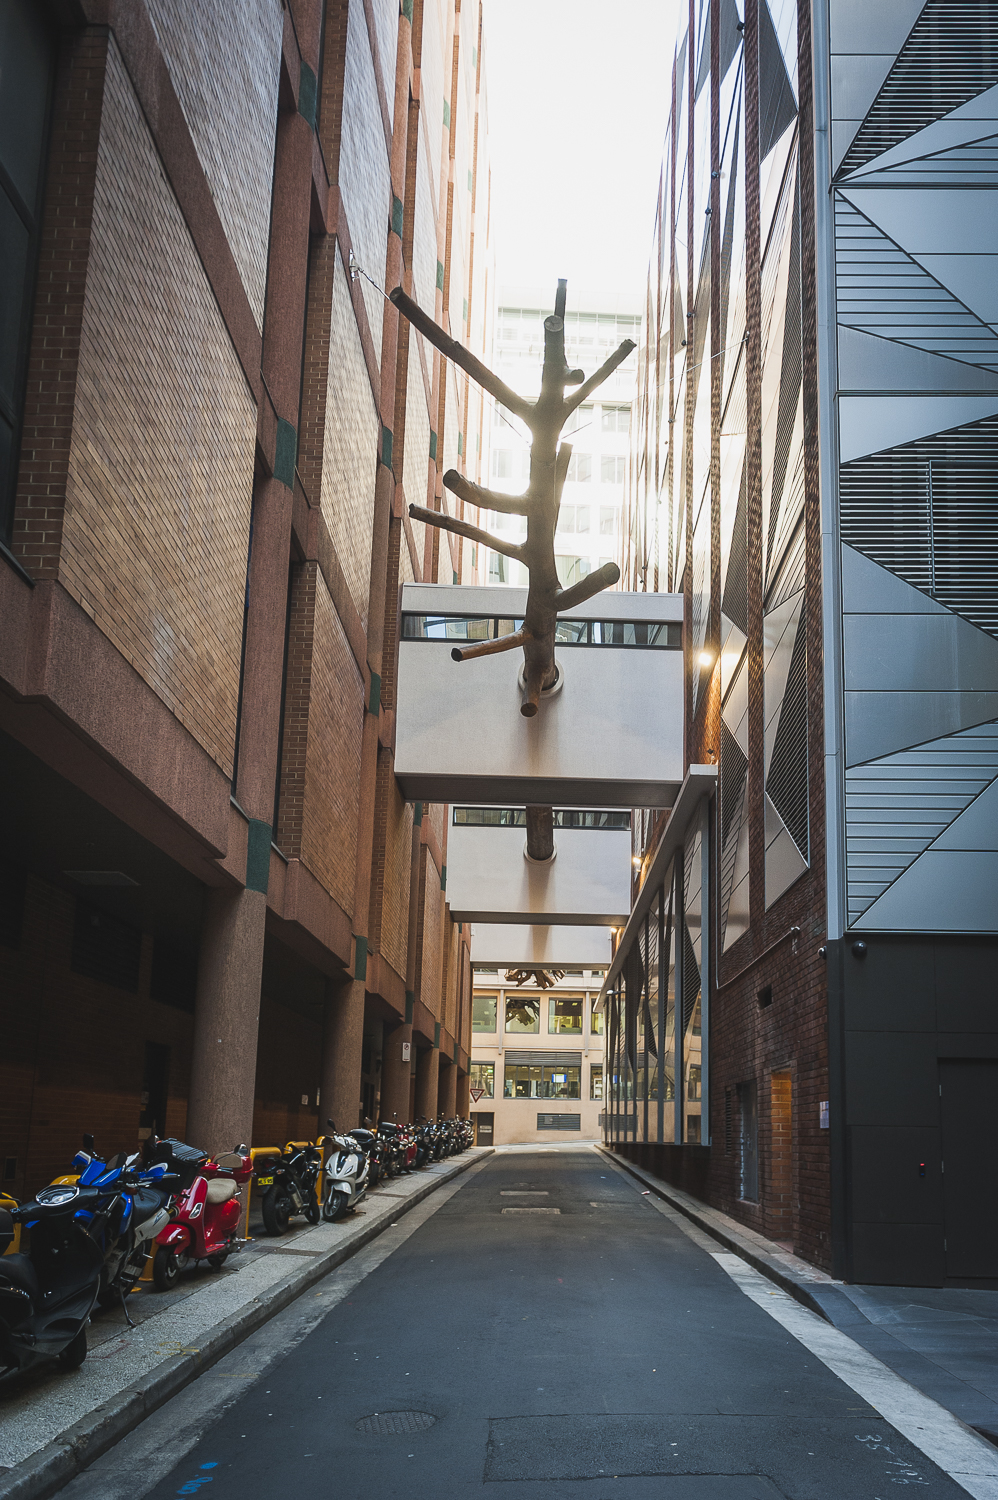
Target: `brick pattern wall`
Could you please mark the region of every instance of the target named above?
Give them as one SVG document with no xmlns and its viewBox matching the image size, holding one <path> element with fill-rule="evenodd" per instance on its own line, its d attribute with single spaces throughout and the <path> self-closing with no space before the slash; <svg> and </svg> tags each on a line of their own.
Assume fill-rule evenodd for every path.
<svg viewBox="0 0 998 1500">
<path fill-rule="evenodd" d="M 379 752 L 375 836 L 375 862 L 372 875 L 371 912 L 368 941 L 377 948 L 399 976 L 405 977 L 408 934 L 408 917 L 412 846 L 413 810 L 402 798 L 395 780 L 390 752 L 385 747 Z"/>
<path fill-rule="evenodd" d="M 59 575 L 65 588 L 225 772 L 232 773 L 256 423 L 255 408 L 217 307 L 117 50 L 110 44 L 95 188 L 86 302 L 83 316 Z"/>
<path fill-rule="evenodd" d="M 241 0 L 237 7 L 228 0 L 199 0 L 195 8 L 186 0 L 147 0 L 147 8 L 258 325 L 262 329 L 267 266 L 275 121 L 283 26 L 283 8 L 278 0 Z"/>
<path fill-rule="evenodd" d="M 87 267 L 93 214 L 93 166 L 98 151 L 109 40 L 105 32 L 90 31 L 64 34 L 55 82 L 47 180 L 26 391 L 12 549 L 33 578 L 53 578 L 58 572 L 75 400 L 77 365 L 85 300 Z"/>
<path fill-rule="evenodd" d="M 366 630 L 368 614 L 372 559 L 371 542 L 373 526 L 375 473 L 381 442 L 381 425 L 371 388 L 342 258 L 335 256 L 329 333 L 328 378 L 321 470 L 321 507 L 354 603 Z"/>
<path fill-rule="evenodd" d="M 388 226 L 391 212 L 391 185 L 388 156 L 363 0 L 351 0 L 348 18 L 338 179 L 356 259 L 379 286 L 384 286 Z M 360 284 L 378 361 L 380 365 L 384 302 L 378 291 L 363 277 Z"/>
</svg>

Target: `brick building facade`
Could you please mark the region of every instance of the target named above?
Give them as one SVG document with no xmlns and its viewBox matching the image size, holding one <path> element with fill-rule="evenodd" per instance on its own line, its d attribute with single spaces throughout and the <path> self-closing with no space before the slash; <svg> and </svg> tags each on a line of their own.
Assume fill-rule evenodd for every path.
<svg viewBox="0 0 998 1500">
<path fill-rule="evenodd" d="M 984 226 L 993 187 L 998 85 L 987 7 L 921 3 L 861 9 L 838 0 L 690 0 L 682 14 L 669 84 L 671 109 L 652 248 L 625 514 L 624 586 L 685 595 L 687 781 L 671 814 L 636 816 L 634 908 L 608 975 L 608 1138 L 617 1148 L 846 1280 L 917 1285 L 998 1284 L 993 1202 L 998 1168 L 981 1181 L 978 1155 L 998 1097 L 997 903 L 998 714 L 994 447 L 998 358 L 991 289 L 998 259 Z"/>
<path fill-rule="evenodd" d="M 0 515 L 0 751 L 12 814 L 0 861 L 0 987 L 4 1025 L 0 1143 L 4 1189 L 23 1195 L 61 1170 L 86 1129 L 108 1150 L 129 1149 L 151 1128 L 216 1148 L 314 1135 L 328 1114 L 347 1126 L 363 1115 L 466 1114 L 471 1011 L 470 936 L 448 915 L 444 808 L 405 804 L 392 774 L 399 601 L 403 581 L 478 581 L 469 548 L 408 518 L 409 501 L 440 507 L 445 466 L 479 477 L 487 440 L 480 394 L 400 320 L 379 289 L 401 284 L 459 339 L 483 352 L 490 331 L 489 180 L 480 5 L 444 0 L 254 0 L 239 10 L 215 0 L 196 12 L 174 0 L 15 1 L 4 35 L 4 76 L 23 79 L 18 109 L 0 128 L 0 162 L 20 260 L 5 293 Z"/>
</svg>

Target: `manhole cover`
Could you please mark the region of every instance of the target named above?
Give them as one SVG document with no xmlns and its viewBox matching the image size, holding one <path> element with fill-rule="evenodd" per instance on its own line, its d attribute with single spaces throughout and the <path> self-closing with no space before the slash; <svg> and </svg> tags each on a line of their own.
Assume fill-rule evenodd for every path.
<svg viewBox="0 0 998 1500">
<path fill-rule="evenodd" d="M 436 1418 L 432 1414 L 420 1411 L 394 1411 L 373 1414 L 358 1421 L 355 1425 L 357 1432 L 367 1435 L 405 1435 L 428 1429 L 435 1424 Z"/>
</svg>

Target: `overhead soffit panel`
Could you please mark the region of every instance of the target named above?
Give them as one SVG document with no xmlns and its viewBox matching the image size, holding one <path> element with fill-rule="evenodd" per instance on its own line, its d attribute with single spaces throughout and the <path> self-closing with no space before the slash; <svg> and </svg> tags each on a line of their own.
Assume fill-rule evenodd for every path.
<svg viewBox="0 0 998 1500">
<path fill-rule="evenodd" d="M 448 830 L 447 857 L 447 897 L 453 919 L 462 921 L 517 924 L 624 925 L 630 906 L 631 872 L 631 830 L 554 829 L 556 856 L 550 863 L 537 863 L 525 858 L 526 828 L 453 825 Z"/>
<path fill-rule="evenodd" d="M 536 964 L 554 967 L 601 967 L 609 964 L 612 958 L 611 928 L 606 926 L 498 924 L 474 922 L 472 934 L 471 962 L 513 967 L 524 964 Z"/>
<path fill-rule="evenodd" d="M 843 391 L 923 392 L 938 393 L 949 391 L 998 393 L 998 374 L 990 371 L 841 324 L 837 333 L 838 345 L 839 388 Z M 998 313 L 998 277 L 992 293 Z"/>
<path fill-rule="evenodd" d="M 903 396 L 885 397 L 864 395 L 857 397 L 841 397 L 839 402 L 840 462 L 844 464 L 856 459 L 894 448 L 938 432 L 943 432 L 998 414 L 998 397 Z"/>
</svg>

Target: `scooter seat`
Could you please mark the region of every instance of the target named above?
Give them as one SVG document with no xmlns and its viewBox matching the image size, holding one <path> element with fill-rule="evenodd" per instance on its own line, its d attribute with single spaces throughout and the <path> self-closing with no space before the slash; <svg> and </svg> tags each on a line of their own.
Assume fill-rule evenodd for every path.
<svg viewBox="0 0 998 1500">
<path fill-rule="evenodd" d="M 21 1253 L 8 1253 L 0 1258 L 0 1286 L 5 1279 L 9 1284 L 34 1297 L 39 1293 L 38 1279 L 33 1263 L 28 1255 Z"/>
<path fill-rule="evenodd" d="M 218 1178 L 208 1181 L 206 1192 L 206 1202 L 211 1205 L 219 1205 L 228 1201 L 236 1195 L 236 1183 L 230 1178 Z"/>
<path fill-rule="evenodd" d="M 163 1207 L 167 1197 L 166 1191 L 150 1187 L 140 1187 L 129 1194 L 133 1204 L 134 1223 L 140 1224 L 154 1215 Z"/>
</svg>

